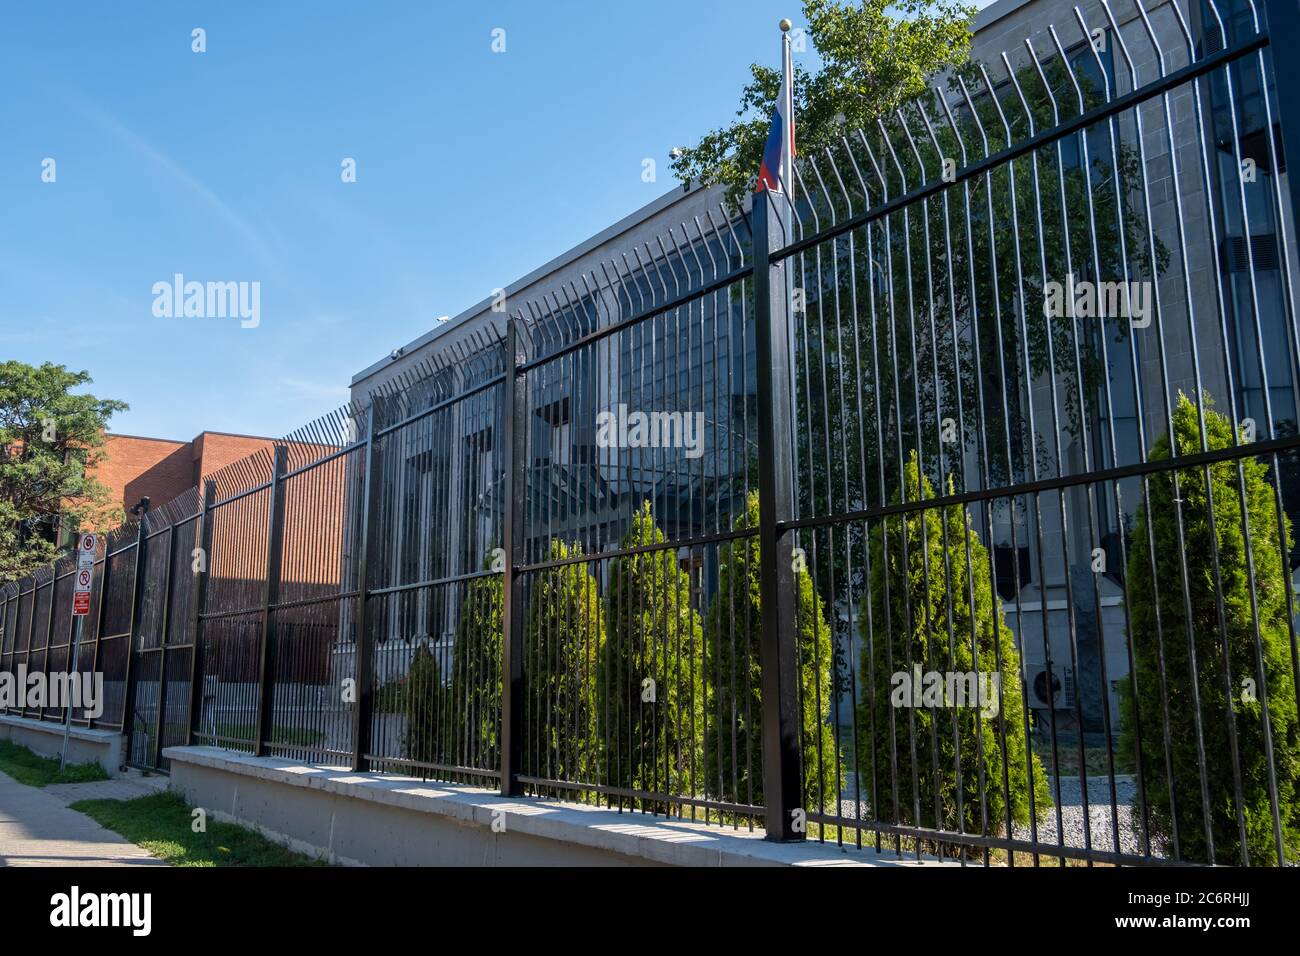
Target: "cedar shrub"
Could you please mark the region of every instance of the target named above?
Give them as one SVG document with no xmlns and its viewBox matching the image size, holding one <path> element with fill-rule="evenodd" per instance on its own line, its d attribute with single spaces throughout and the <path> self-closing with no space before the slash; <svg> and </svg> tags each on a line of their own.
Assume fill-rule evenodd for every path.
<svg viewBox="0 0 1300 956">
<path fill-rule="evenodd" d="M 703 634 L 699 614 L 691 605 L 690 576 L 679 567 L 673 546 L 619 557 L 613 560 L 607 602 L 608 631 L 598 682 L 602 702 L 598 715 L 601 731 L 604 779 L 613 786 L 670 794 L 699 794 L 703 788 L 704 684 Z M 654 521 L 649 501 L 636 511 L 622 543 L 623 550 L 662 544 L 667 540 Z"/>
<path fill-rule="evenodd" d="M 1266 696 L 1283 847 L 1289 862 L 1300 856 L 1300 736 L 1287 614 L 1288 577 L 1281 557 L 1291 546 L 1290 520 L 1279 513 L 1267 466 L 1253 457 L 1210 464 L 1208 487 L 1205 466 L 1157 473 L 1148 478 L 1149 502 L 1139 505 L 1128 566 L 1128 600 L 1135 670 L 1121 690 L 1122 747 L 1141 761 L 1150 834 L 1171 852 L 1176 828 L 1179 858 L 1202 863 L 1276 865 L 1278 861 L 1266 749 L 1264 702 Z M 1181 392 L 1172 419 L 1178 456 L 1202 451 L 1198 407 Z M 1209 451 L 1233 446 L 1229 418 L 1213 410 L 1211 398 L 1203 393 L 1201 405 Z M 1151 448 L 1150 460 L 1170 459 L 1172 443 L 1167 433 Z M 1208 792 L 1213 860 L 1207 840 L 1201 775 Z M 1204 743 L 1204 765 L 1200 761 L 1193 686 L 1199 693 L 1200 738 Z M 1241 798 L 1237 796 L 1233 770 L 1240 766 Z M 1229 726 L 1230 718 L 1236 725 L 1235 757 Z M 1242 521 L 1242 487 L 1249 521 Z M 1185 561 L 1188 594 L 1182 586 Z M 1217 587 L 1213 558 L 1218 553 Z"/>
<path fill-rule="evenodd" d="M 758 536 L 751 534 L 720 547 L 719 587 L 706 616 L 705 639 L 709 679 L 708 709 L 711 722 L 705 744 L 708 786 L 724 801 L 760 805 L 764 802 L 762 747 L 762 708 L 760 648 L 762 632 L 759 548 Z M 798 600 L 796 614 L 800 683 L 799 692 L 805 809 L 837 811 L 842 782 L 840 754 L 829 719 L 832 702 L 833 641 L 821 599 L 807 570 L 796 571 Z M 759 522 L 758 492 L 749 492 L 744 512 L 735 521 L 735 529 L 757 529 Z"/>
<path fill-rule="evenodd" d="M 1051 804 L 1046 776 L 1039 760 L 1026 746 L 1021 668 L 1015 640 L 992 588 L 988 553 L 971 526 L 965 506 L 952 506 L 890 515 L 871 530 L 868 598 L 858 617 L 861 646 L 858 703 L 858 763 L 864 800 L 871 802 L 877 820 L 953 831 L 1004 834 L 1008 816 L 1015 825 L 1029 823 L 1031 783 L 1034 813 L 1040 817 Z M 984 714 L 979 706 L 894 706 L 895 675 L 908 670 L 909 662 L 925 671 L 998 674 L 997 714 Z M 907 502 L 936 497 L 913 452 L 904 472 Z"/>
</svg>

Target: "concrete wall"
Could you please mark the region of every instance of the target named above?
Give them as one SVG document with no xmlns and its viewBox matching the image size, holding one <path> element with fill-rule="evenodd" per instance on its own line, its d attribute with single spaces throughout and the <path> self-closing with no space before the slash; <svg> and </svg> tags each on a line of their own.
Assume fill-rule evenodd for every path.
<svg viewBox="0 0 1300 956">
<path fill-rule="evenodd" d="M 780 844 L 764 841 L 762 832 L 739 832 L 692 822 L 535 798 L 503 798 L 495 791 L 392 775 L 359 774 L 205 747 L 175 747 L 163 751 L 171 762 L 172 784 L 194 806 L 203 808 L 215 819 L 241 823 L 305 853 L 346 865 L 573 866 L 679 865 L 690 866 L 935 866 L 875 853 L 812 843 Z"/>
<path fill-rule="evenodd" d="M 72 763 L 92 763 L 100 765 L 111 777 L 119 775 L 126 756 L 124 736 L 117 732 L 74 727 L 69 732 L 68 761 Z M 6 739 L 25 747 L 42 756 L 58 757 L 62 750 L 64 725 L 0 714 L 0 739 Z"/>
</svg>

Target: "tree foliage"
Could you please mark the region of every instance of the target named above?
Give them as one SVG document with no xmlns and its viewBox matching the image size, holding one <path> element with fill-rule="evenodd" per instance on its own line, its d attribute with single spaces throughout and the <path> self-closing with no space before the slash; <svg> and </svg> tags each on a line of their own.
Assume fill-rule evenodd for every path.
<svg viewBox="0 0 1300 956">
<path fill-rule="evenodd" d="M 1176 831 L 1181 859 L 1233 865 L 1243 861 L 1242 828 L 1251 865 L 1278 863 L 1268 761 L 1271 746 L 1283 847 L 1289 861 L 1300 855 L 1300 736 L 1287 613 L 1288 578 L 1281 556 L 1290 552 L 1290 520 L 1279 512 L 1266 465 L 1251 457 L 1207 466 L 1192 468 L 1156 473 L 1148 480 L 1149 500 L 1139 506 L 1128 569 L 1128 603 L 1135 668 L 1120 693 L 1123 728 L 1121 746 L 1141 761 L 1151 835 L 1172 844 Z M 1209 451 L 1234 445 L 1230 419 L 1212 409 L 1210 396 L 1202 394 L 1201 409 L 1181 392 L 1173 418 L 1173 438 L 1163 435 L 1150 450 L 1150 461 L 1201 452 L 1201 411 Z M 1213 843 L 1213 860 L 1206 834 L 1206 806 Z M 1271 734 L 1264 731 L 1265 698 Z M 1240 767 L 1240 799 L 1234 770 Z"/>
<path fill-rule="evenodd" d="M 709 786 L 723 801 L 762 805 L 764 797 L 762 770 L 762 707 L 760 645 L 762 634 L 759 542 L 753 534 L 721 546 L 719 562 L 719 587 L 705 619 L 705 643 L 708 662 L 710 731 L 705 742 Z M 800 681 L 799 692 L 805 809 L 825 809 L 837 814 L 841 787 L 840 754 L 829 718 L 833 701 L 833 640 L 821 600 L 807 571 L 800 568 L 795 575 L 797 589 L 796 622 Z M 750 492 L 736 529 L 757 529 L 759 521 L 758 493 Z"/>
<path fill-rule="evenodd" d="M 1038 759 L 1027 750 L 1020 661 L 1014 638 L 991 586 L 989 558 L 961 505 L 889 515 L 871 532 L 869 596 L 859 615 L 861 646 L 858 705 L 859 763 L 864 799 L 871 799 L 876 818 L 917 826 L 977 833 L 1005 833 L 1007 818 L 1020 825 L 1030 821 L 1031 772 L 1034 811 L 1037 816 L 1051 805 L 1046 776 Z M 895 676 L 903 672 L 913 681 L 917 664 L 922 673 L 998 675 L 995 683 L 988 678 L 984 700 L 929 699 L 930 706 L 914 706 L 915 697 L 894 695 L 898 687 L 911 687 Z M 906 467 L 907 500 L 913 502 L 936 497 L 914 454 Z"/>
<path fill-rule="evenodd" d="M 112 414 L 128 409 L 125 403 L 72 392 L 92 381 L 87 371 L 72 372 L 60 365 L 45 363 L 38 367 L 15 361 L 0 362 L 0 582 L 20 578 L 54 559 L 57 545 L 49 532 L 60 515 L 67 530 L 105 530 L 121 522 L 122 512 L 110 502 L 108 489 L 88 474 L 100 459 L 104 431 Z"/>
</svg>

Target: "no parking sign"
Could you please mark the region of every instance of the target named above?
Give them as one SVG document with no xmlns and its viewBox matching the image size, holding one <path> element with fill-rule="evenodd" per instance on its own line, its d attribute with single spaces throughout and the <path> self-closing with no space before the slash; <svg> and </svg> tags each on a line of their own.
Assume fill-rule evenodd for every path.
<svg viewBox="0 0 1300 956">
<path fill-rule="evenodd" d="M 73 599 L 73 608 L 72 612 L 74 616 L 85 616 L 89 614 L 93 575 L 93 567 L 98 544 L 97 534 L 83 534 L 78 536 L 77 555 L 77 569 L 74 580 Z"/>
</svg>

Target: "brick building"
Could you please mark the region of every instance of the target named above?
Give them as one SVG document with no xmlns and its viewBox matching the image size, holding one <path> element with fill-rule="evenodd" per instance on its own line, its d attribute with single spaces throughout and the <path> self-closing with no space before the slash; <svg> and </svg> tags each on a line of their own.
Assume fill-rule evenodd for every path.
<svg viewBox="0 0 1300 956">
<path fill-rule="evenodd" d="M 269 438 L 210 431 L 204 431 L 189 442 L 109 433 L 101 453 L 101 459 L 93 470 L 93 476 L 111 490 L 113 502 L 126 510 L 146 495 L 154 508 L 174 499 L 223 467 L 262 450 L 271 451 L 274 441 Z"/>
</svg>

